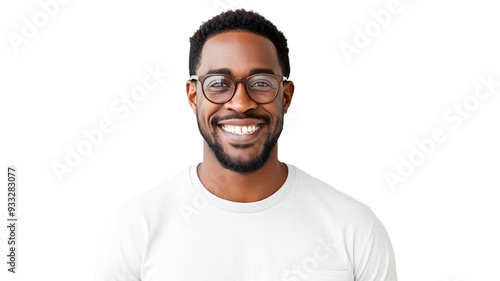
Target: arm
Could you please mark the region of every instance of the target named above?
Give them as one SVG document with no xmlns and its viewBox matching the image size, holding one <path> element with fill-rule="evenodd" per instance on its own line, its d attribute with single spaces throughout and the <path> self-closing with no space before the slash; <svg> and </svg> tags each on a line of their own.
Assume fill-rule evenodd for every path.
<svg viewBox="0 0 500 281">
<path fill-rule="evenodd" d="M 115 214 L 103 232 L 103 234 L 100 245 L 98 249 L 95 277 L 95 281 L 141 281 L 140 274 L 141 259 L 136 248 L 138 240 L 135 234 L 122 225 L 119 214 Z"/>
</svg>

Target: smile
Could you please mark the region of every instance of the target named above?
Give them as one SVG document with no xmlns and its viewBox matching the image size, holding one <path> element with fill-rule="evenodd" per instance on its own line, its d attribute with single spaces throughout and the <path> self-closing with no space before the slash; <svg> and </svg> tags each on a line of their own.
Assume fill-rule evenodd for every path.
<svg viewBox="0 0 500 281">
<path fill-rule="evenodd" d="M 234 125 L 223 125 L 221 126 L 224 131 L 237 135 L 247 135 L 252 134 L 259 130 L 263 125 L 264 124 L 259 124 L 255 125 L 244 126 Z"/>
</svg>

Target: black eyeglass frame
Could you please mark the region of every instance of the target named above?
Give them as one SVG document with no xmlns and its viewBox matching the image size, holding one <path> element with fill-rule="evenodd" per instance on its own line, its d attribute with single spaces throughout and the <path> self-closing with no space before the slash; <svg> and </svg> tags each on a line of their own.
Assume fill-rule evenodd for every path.
<svg viewBox="0 0 500 281">
<path fill-rule="evenodd" d="M 194 75 L 190 76 L 190 80 L 200 81 L 202 92 L 205 98 L 209 101 L 215 104 L 223 104 L 230 101 L 234 97 L 237 87 L 238 83 L 243 82 L 245 87 L 246 94 L 251 100 L 258 104 L 266 104 L 270 103 L 275 100 L 279 92 L 279 87 L 280 89 L 281 82 L 285 82 L 289 81 L 286 76 L 264 73 L 257 73 L 244 78 L 235 78 L 229 75 L 223 74 L 216 74 L 198 75 L 200 76 Z M 255 76 L 270 76 L 274 78 L 278 81 L 278 87 L 273 97 L 270 101 L 264 103 L 255 101 L 249 94 L 247 81 Z M 233 91 L 230 97 L 226 101 L 222 102 L 214 102 L 208 98 L 204 91 L 204 86 L 203 88 L 204 81 L 208 78 L 213 76 L 222 76 L 226 77 L 234 82 L 234 86 Z"/>
</svg>

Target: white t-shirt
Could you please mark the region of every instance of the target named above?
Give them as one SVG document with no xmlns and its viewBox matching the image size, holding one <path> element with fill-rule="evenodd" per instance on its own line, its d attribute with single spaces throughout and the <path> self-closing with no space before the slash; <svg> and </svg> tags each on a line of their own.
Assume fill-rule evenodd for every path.
<svg viewBox="0 0 500 281">
<path fill-rule="evenodd" d="M 96 281 L 202 281 L 212 280 L 221 281 L 314 280 L 355 281 L 397 281 L 395 262 L 390 240 L 384 227 L 369 207 L 342 193 L 325 183 L 288 164 L 288 176 L 282 187 L 272 195 L 260 201 L 248 203 L 231 202 L 218 197 L 208 191 L 201 183 L 195 165 L 121 206 L 115 213 L 104 236 L 98 256 Z"/>
</svg>

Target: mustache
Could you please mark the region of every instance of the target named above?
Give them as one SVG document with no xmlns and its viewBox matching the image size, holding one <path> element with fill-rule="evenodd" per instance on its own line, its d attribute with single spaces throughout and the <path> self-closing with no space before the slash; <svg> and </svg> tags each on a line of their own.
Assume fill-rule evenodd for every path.
<svg viewBox="0 0 500 281">
<path fill-rule="evenodd" d="M 217 126 L 220 121 L 231 119 L 248 119 L 246 118 L 258 119 L 262 121 L 266 124 L 270 124 L 272 119 L 268 116 L 264 115 L 259 115 L 252 113 L 247 113 L 243 114 L 235 112 L 231 114 L 224 116 L 214 116 L 211 121 L 211 125 L 213 126 Z"/>
</svg>

